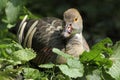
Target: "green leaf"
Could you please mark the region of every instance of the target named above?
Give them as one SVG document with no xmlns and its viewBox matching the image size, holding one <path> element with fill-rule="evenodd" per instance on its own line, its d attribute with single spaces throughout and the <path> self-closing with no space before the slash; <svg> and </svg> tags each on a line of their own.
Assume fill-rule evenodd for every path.
<svg viewBox="0 0 120 80">
<path fill-rule="evenodd" d="M 16 51 L 12 54 L 14 59 L 16 60 L 25 61 L 25 62 L 30 60 L 36 57 L 36 54 L 30 49 L 24 49 Z"/>
<path fill-rule="evenodd" d="M 84 70 L 83 63 L 82 65 L 78 58 L 76 58 L 63 52 L 56 48 L 53 48 L 53 52 L 56 53 L 61 56 L 66 58 L 67 60 L 67 65 L 62 64 L 64 65 L 56 65 L 59 67 L 63 74 L 67 75 L 68 76 L 73 78 L 82 77 L 84 72 Z"/>
<path fill-rule="evenodd" d="M 59 74 L 52 79 L 54 80 L 71 80 L 70 77 L 61 75 L 62 74 Z"/>
<path fill-rule="evenodd" d="M 9 60 L 7 59 L 6 61 L 13 65 L 23 64 L 22 63 L 21 61 Z"/>
<path fill-rule="evenodd" d="M 5 10 L 8 22 L 9 23 L 14 23 L 17 19 L 20 12 L 20 6 L 21 8 L 20 1 L 16 0 L 10 0 L 12 1 L 8 1 L 7 5 Z"/>
<path fill-rule="evenodd" d="M 0 44 L 0 48 L 6 48 L 11 47 L 11 44 Z"/>
<path fill-rule="evenodd" d="M 43 77 L 42 75 L 44 75 L 43 74 L 39 72 L 39 70 L 36 69 L 33 69 L 33 68 L 23 68 L 23 72 L 24 74 L 23 75 L 25 79 L 30 79 L 30 80 L 41 80 L 41 78 Z M 41 77 L 42 76 L 42 77 Z"/>
<path fill-rule="evenodd" d="M 63 52 L 56 48 L 53 48 L 52 51 L 57 54 L 67 59 L 72 58 L 74 57 L 70 55 Z"/>
<path fill-rule="evenodd" d="M 8 0 L 0 0 L 0 12 L 4 7 L 5 9 L 6 4 Z"/>
<path fill-rule="evenodd" d="M 67 61 L 67 65 L 72 68 L 81 69 L 82 72 L 83 69 L 83 65 L 79 60 L 73 59 L 68 59 Z"/>
<path fill-rule="evenodd" d="M 101 51 L 102 50 L 108 52 L 110 54 L 114 53 L 113 52 L 111 48 L 112 44 L 113 44 L 110 38 L 106 38 L 102 40 L 98 43 L 93 46 L 92 49 L 96 49 Z"/>
<path fill-rule="evenodd" d="M 13 78 L 6 73 L 1 71 L 0 72 L 0 80 L 15 80 Z"/>
<path fill-rule="evenodd" d="M 112 41 L 108 38 L 105 39 L 96 44 L 91 48 L 90 52 L 84 52 L 80 57 L 80 61 L 84 63 L 93 64 L 100 66 L 103 66 L 107 68 L 111 67 L 112 63 L 111 59 L 110 61 L 109 58 L 110 56 L 113 52 L 111 47 L 112 43 Z"/>
<path fill-rule="evenodd" d="M 38 66 L 41 68 L 52 68 L 56 65 L 54 64 L 42 64 Z"/>
<path fill-rule="evenodd" d="M 91 74 L 87 75 L 86 78 L 88 80 L 102 80 L 101 77 L 101 71 L 98 69 L 94 70 L 93 70 Z"/>
<path fill-rule="evenodd" d="M 84 71 L 83 67 L 84 69 L 83 64 L 80 63 L 79 59 L 76 58 L 61 51 L 59 49 L 53 48 L 53 52 L 61 56 L 66 58 L 67 60 L 67 65 L 64 64 L 60 65 L 56 65 L 59 67 L 63 74 L 64 74 L 68 76 L 73 78 L 82 77 L 84 72 Z"/>
<path fill-rule="evenodd" d="M 80 69 L 75 68 L 71 68 L 66 65 L 63 64 L 58 66 L 62 72 L 64 74 L 68 76 L 73 78 L 82 77 L 83 75 L 83 73 L 84 71 Z M 81 68 L 82 68 L 82 67 L 81 66 Z"/>
<path fill-rule="evenodd" d="M 114 50 L 112 51 L 114 51 L 112 56 L 110 58 L 113 62 L 113 64 L 111 68 L 110 68 L 108 72 L 111 76 L 117 80 L 120 80 L 120 41 L 116 43 L 114 47 Z"/>
<path fill-rule="evenodd" d="M 115 80 L 111 75 L 106 72 L 106 70 L 102 70 L 102 76 L 104 79 L 105 80 Z"/>
<path fill-rule="evenodd" d="M 22 49 L 24 48 L 18 43 L 14 41 L 12 41 L 13 45 L 14 48 L 15 46 L 15 50 L 17 48 L 19 49 L 17 50 Z"/>
</svg>

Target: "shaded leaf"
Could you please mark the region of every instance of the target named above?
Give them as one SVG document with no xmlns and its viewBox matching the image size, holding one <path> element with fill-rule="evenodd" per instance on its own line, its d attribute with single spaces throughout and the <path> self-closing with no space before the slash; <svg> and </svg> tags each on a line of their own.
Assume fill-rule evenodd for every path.
<svg viewBox="0 0 120 80">
<path fill-rule="evenodd" d="M 106 70 L 102 70 L 102 76 L 104 79 L 105 80 L 115 80 L 110 74 L 106 73 Z"/>
<path fill-rule="evenodd" d="M 23 68 L 23 70 L 24 74 L 23 74 L 25 79 L 38 80 L 39 80 L 43 77 L 42 74 L 43 76 L 43 74 L 39 72 L 39 70 L 31 68 Z M 41 77 L 41 76 L 42 76 L 42 77 Z"/>
<path fill-rule="evenodd" d="M 71 68 L 66 65 L 60 65 L 58 66 L 62 72 L 63 73 L 68 76 L 73 78 L 82 77 L 83 75 L 83 69 L 82 71 L 78 69 L 74 68 Z M 81 66 L 81 68 L 82 68 L 82 67 Z"/>
<path fill-rule="evenodd" d="M 92 73 L 86 76 L 86 79 L 89 80 L 102 80 L 101 75 L 101 71 L 99 69 L 95 69 L 97 70 L 92 71 Z"/>
<path fill-rule="evenodd" d="M 32 50 L 28 49 L 24 49 L 16 51 L 12 54 L 14 59 L 17 60 L 24 61 L 28 61 L 36 57 L 36 56 L 35 52 L 34 54 Z"/>
<path fill-rule="evenodd" d="M 54 80 L 71 80 L 69 77 L 61 75 L 62 74 L 58 74 L 59 75 L 55 76 L 55 78 L 52 79 Z"/>
<path fill-rule="evenodd" d="M 120 41 L 116 43 L 114 47 L 114 50 L 112 51 L 114 51 L 112 56 L 110 58 L 113 62 L 113 64 L 111 68 L 110 68 L 108 72 L 111 76 L 117 80 L 120 80 Z"/>
<path fill-rule="evenodd" d="M 8 0 L 0 0 L 0 12 L 4 7 L 5 9 L 6 4 Z"/>
<path fill-rule="evenodd" d="M 13 78 L 4 72 L 1 72 L 0 70 L 0 80 L 15 80 Z"/>
<path fill-rule="evenodd" d="M 12 1 L 8 1 L 7 5 L 5 10 L 8 22 L 8 23 L 12 23 L 16 21 L 18 17 L 18 15 L 20 12 L 20 4 L 19 6 L 16 0 L 10 0 Z"/>
</svg>

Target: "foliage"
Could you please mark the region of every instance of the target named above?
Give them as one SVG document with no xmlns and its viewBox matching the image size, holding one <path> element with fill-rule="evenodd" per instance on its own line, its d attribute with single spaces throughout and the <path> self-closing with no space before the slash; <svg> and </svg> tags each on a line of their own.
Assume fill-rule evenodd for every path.
<svg viewBox="0 0 120 80">
<path fill-rule="evenodd" d="M 63 71 L 61 72 L 68 76 L 73 78 L 82 77 L 83 75 L 84 70 L 83 69 L 83 64 L 80 64 L 82 63 L 78 60 L 80 59 L 77 59 L 60 51 L 60 50 L 53 48 L 53 52 L 57 53 L 57 54 L 62 56 L 66 58 L 67 58 L 67 64 L 56 65 L 61 69 L 59 70 Z"/>
<path fill-rule="evenodd" d="M 64 80 L 120 80 L 120 68 L 119 70 L 120 62 L 120 41 L 113 45 L 112 41 L 108 38 L 104 39 L 101 41 L 92 46 L 90 52 L 85 52 L 78 58 L 74 58 L 74 57 L 67 54 L 66 54 L 58 49 L 54 48 L 53 47 L 53 52 L 57 54 L 66 58 L 67 59 L 67 63 L 65 64 L 55 64 L 51 63 L 47 64 L 42 64 L 37 67 L 39 68 L 32 68 L 30 65 L 29 61 L 36 57 L 36 55 L 34 51 L 32 49 L 24 48 L 18 43 L 17 44 L 16 36 L 15 36 L 9 32 L 9 28 L 14 26 L 18 20 L 23 18 L 24 15 L 28 14 L 29 16 L 29 18 L 38 18 L 38 16 L 41 17 L 41 15 L 33 15 L 24 5 L 28 2 L 25 0 L 0 0 L 0 80 L 12 80 L 16 79 L 17 80 L 21 80 L 25 79 L 26 80 L 30 79 L 31 80 Z M 102 10 L 96 11 L 97 9 L 87 3 L 85 7 L 83 4 L 81 9 L 87 9 L 88 11 L 88 13 L 91 9 L 96 12 L 102 12 Z M 54 12 L 56 10 L 52 10 L 51 8 L 48 8 L 48 12 L 44 15 L 51 15 L 51 10 Z M 96 18 L 97 13 L 92 13 L 88 15 L 90 15 L 92 19 Z M 60 9 L 55 9 L 58 10 L 59 10 L 58 13 L 64 8 L 69 8 L 65 5 L 66 7 L 61 6 L 62 8 Z M 101 25 L 103 25 L 103 21 L 98 24 L 95 25 L 99 27 Z M 33 2 L 34 1 L 31 1 L 27 3 L 29 4 Z M 44 6 L 44 11 L 46 11 L 46 10 L 47 5 L 45 8 Z M 108 11 L 107 8 L 105 8 L 105 11 Z M 44 2 L 46 0 L 40 0 Z M 106 12 L 106 16 L 108 13 L 110 12 Z M 31 7 L 35 7 L 33 6 L 28 6 Z M 61 1 L 61 3 L 63 2 L 65 1 Z M 52 0 L 51 2 L 48 3 L 52 3 Z M 95 22 L 90 21 L 93 23 Z M 104 0 L 103 0 L 104 2 L 106 1 Z M 113 2 L 112 0 L 110 1 Z M 80 1 L 75 1 L 78 2 Z M 37 1 L 39 0 L 35 0 Z"/>
<path fill-rule="evenodd" d="M 113 64 L 111 68 L 110 68 L 108 72 L 111 76 L 117 80 L 120 80 L 120 72 L 119 68 L 120 64 L 120 41 L 115 44 L 117 45 L 114 45 L 113 51 L 114 51 L 112 56 L 110 58 L 113 62 Z"/>
<path fill-rule="evenodd" d="M 6 40 L 0 40 L 0 75 L 4 75 L 2 76 L 3 80 L 5 79 L 3 78 L 8 79 L 13 79 L 13 77 L 15 78 L 21 74 L 22 70 L 24 70 L 24 68 L 25 67 L 27 67 L 28 63 L 28 61 L 34 58 L 35 56 L 36 58 L 36 54 L 32 51 L 34 50 L 28 49 L 23 49 L 22 46 L 17 43 L 12 41 L 13 40 L 8 39 Z M 21 65 L 25 66 L 24 67 L 19 66 L 21 67 L 18 66 Z M 6 77 L 7 76 L 9 77 Z"/>
<path fill-rule="evenodd" d="M 53 52 L 66 58 L 67 59 L 67 63 L 65 64 L 42 64 L 38 67 L 46 69 L 43 71 L 36 69 L 30 67 L 28 61 L 32 59 L 36 56 L 32 49 L 26 49 L 22 48 L 22 46 L 15 42 L 9 39 L 5 40 L 1 40 L 0 43 L 0 75 L 2 75 L 2 77 L 0 77 L 0 79 L 6 80 L 7 79 L 36 79 L 34 80 L 43 79 L 64 79 L 64 80 L 77 79 L 96 80 L 96 79 L 99 80 L 103 79 L 106 80 L 109 78 L 109 80 L 119 80 L 119 74 L 120 76 L 119 69 L 119 52 L 120 42 L 116 43 L 117 44 L 113 47 L 113 51 L 112 49 L 112 45 L 106 46 L 106 44 L 112 44 L 112 41 L 108 38 L 105 39 L 96 44 L 92 47 L 90 52 L 84 52 L 83 55 L 80 56 L 80 59 L 76 58 L 64 53 L 61 51 L 55 48 L 53 48 Z M 109 77 L 106 77 L 107 76 Z"/>
</svg>

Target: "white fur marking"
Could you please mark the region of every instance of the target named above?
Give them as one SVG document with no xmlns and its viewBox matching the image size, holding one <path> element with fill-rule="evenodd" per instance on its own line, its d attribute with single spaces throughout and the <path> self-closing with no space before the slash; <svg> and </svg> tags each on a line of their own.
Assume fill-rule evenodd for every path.
<svg viewBox="0 0 120 80">
<path fill-rule="evenodd" d="M 30 34 L 35 27 L 38 23 L 38 20 L 36 21 L 32 24 L 32 27 L 31 25 L 26 35 L 24 42 L 24 45 L 25 47 L 28 40 L 28 38 Z"/>
<path fill-rule="evenodd" d="M 21 27 L 23 27 L 23 25 L 28 16 L 29 15 L 25 15 L 25 16 L 22 21 L 17 32 L 17 34 L 18 38 L 20 44 L 22 40 L 19 39 L 19 34 L 21 31 Z"/>
<path fill-rule="evenodd" d="M 18 36 L 19 42 L 20 44 L 22 42 L 22 38 L 25 27 L 27 23 L 28 22 L 24 22 L 24 23 L 21 28 L 20 32 Z"/>
<path fill-rule="evenodd" d="M 82 33 L 78 34 L 75 34 L 75 37 L 80 40 L 81 43 L 83 43 L 82 38 L 82 36 L 83 38 Z"/>
<path fill-rule="evenodd" d="M 31 33 L 29 35 L 28 40 L 27 47 L 31 48 L 32 46 L 32 39 L 35 32 L 37 28 L 35 27 Z"/>
<path fill-rule="evenodd" d="M 26 19 L 27 19 L 28 15 L 25 15 L 25 16 L 20 24 L 18 31 L 18 35 L 20 31 L 22 26 Z"/>
<path fill-rule="evenodd" d="M 54 28 L 51 24 L 46 30 L 46 32 L 51 31 L 52 28 Z"/>
<path fill-rule="evenodd" d="M 57 26 L 57 29 L 55 30 L 59 30 L 62 29 L 62 26 Z"/>
</svg>

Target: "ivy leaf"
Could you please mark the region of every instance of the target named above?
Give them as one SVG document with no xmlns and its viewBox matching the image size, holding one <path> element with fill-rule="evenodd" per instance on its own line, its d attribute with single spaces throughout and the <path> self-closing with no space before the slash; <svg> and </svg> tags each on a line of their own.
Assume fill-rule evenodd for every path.
<svg viewBox="0 0 120 80">
<path fill-rule="evenodd" d="M 113 61 L 113 65 L 112 66 L 107 73 L 108 73 L 114 78 L 117 80 L 120 80 L 120 68 L 119 70 L 120 66 L 120 41 L 118 42 L 117 42 L 113 48 L 114 48 L 113 52 L 114 51 L 112 56 L 109 58 Z"/>
<path fill-rule="evenodd" d="M 36 57 L 36 54 L 34 53 L 33 52 L 31 49 L 24 49 L 16 51 L 12 54 L 14 59 L 16 60 L 25 62 L 30 60 Z"/>
</svg>

